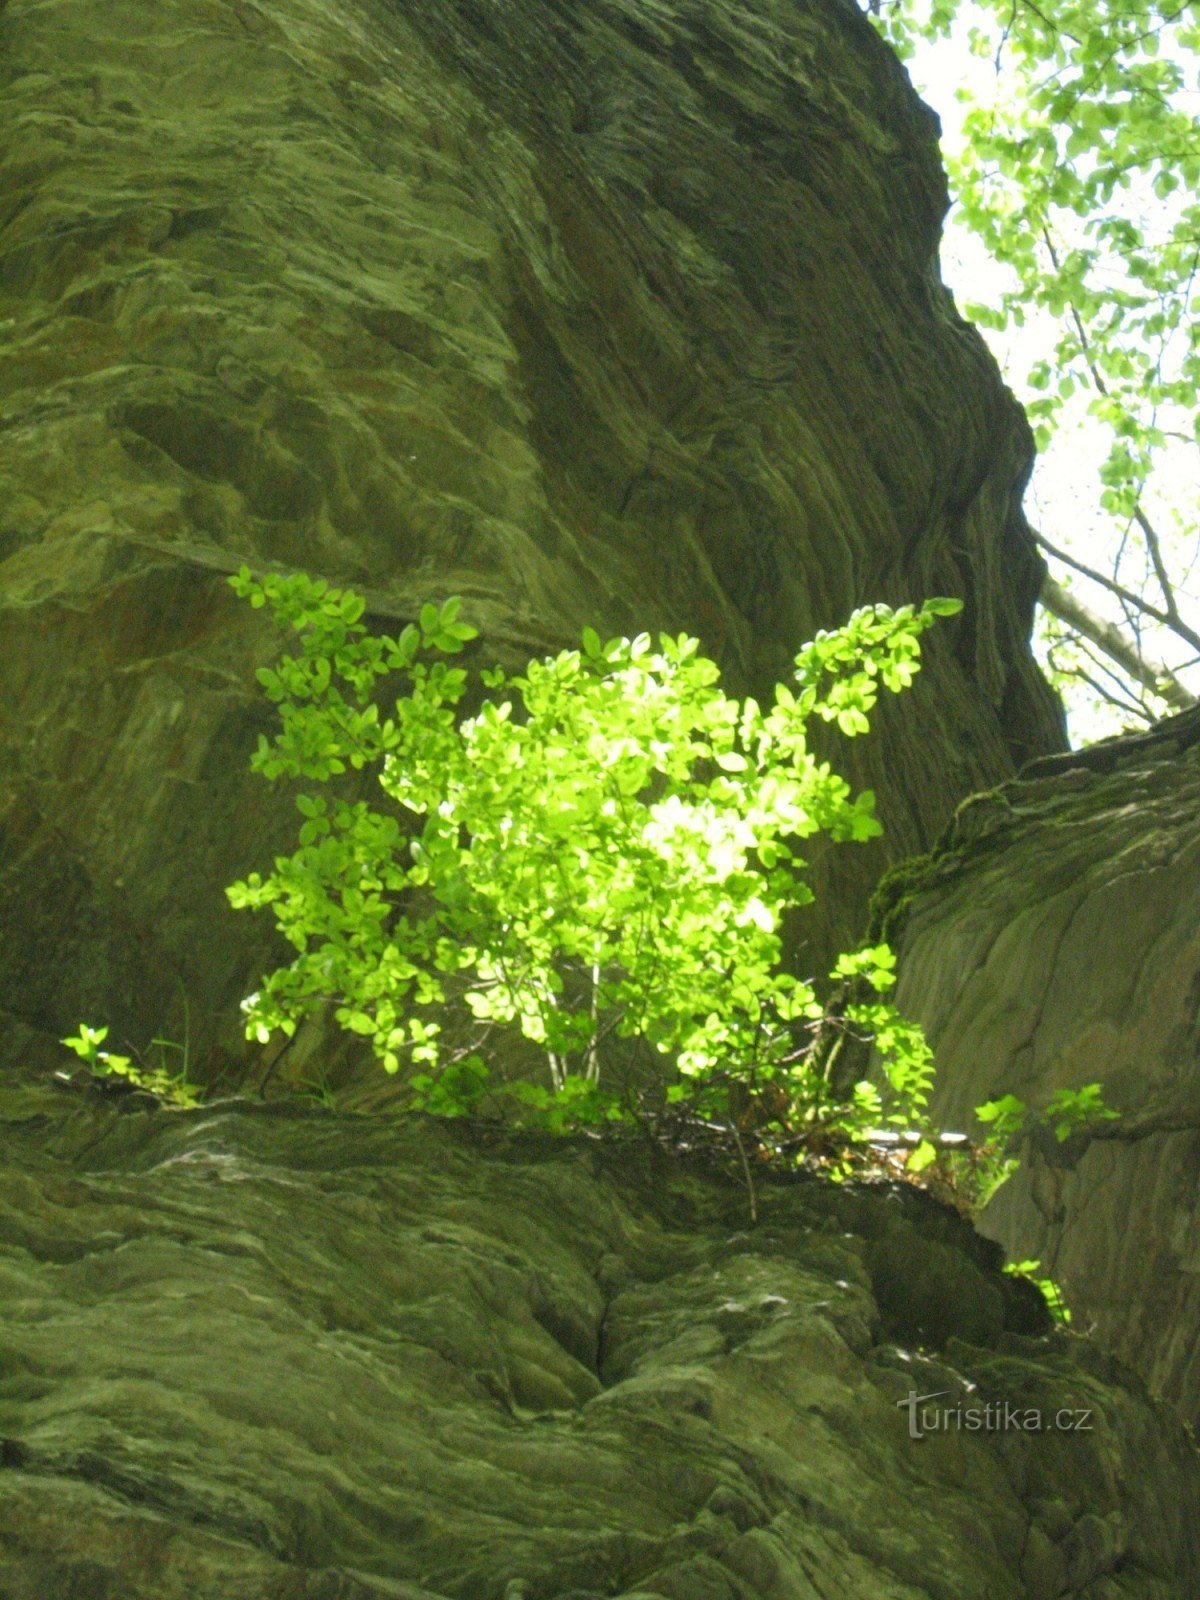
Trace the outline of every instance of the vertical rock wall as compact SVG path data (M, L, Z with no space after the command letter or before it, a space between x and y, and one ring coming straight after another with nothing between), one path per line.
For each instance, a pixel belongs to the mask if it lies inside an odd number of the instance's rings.
M894 883L887 920L900 952L899 1003L923 1022L937 1049L940 1081L934 1113L945 1126L970 1127L975 1105L1008 1092L1038 1109L1056 1092L1099 1081L1117 1118L1060 1143L1051 1132L1025 1148L1023 1169L997 1194L982 1223L1014 1259L1039 1259L1068 1295L1078 1326L1123 1355L1156 1390L1173 1398L1193 1423L1200 1418L1200 1252L1196 1244L1200 1132L1200 716L1190 711L1145 734L1032 766L1025 779L965 804L933 858L905 885Z
M266 713L252 677L278 640L223 584L237 565L301 567L368 590L381 625L456 591L493 650L513 658L574 639L582 626L695 630L738 688L768 686L804 638L869 600L961 594L967 609L939 632L918 689L884 712L874 738L843 754L852 777L878 788L888 841L840 861L806 933L814 962L858 929L865 892L884 860L926 846L960 798L1062 741L1058 715L1025 644L1040 568L1017 504L1030 461L1029 431L984 348L940 286L934 255L946 200L932 117L864 19L840 0L411 0L119 0L15 0L0 18L0 1009L51 1037L89 1017L138 1042L163 1029L180 1037L186 993L194 1043L236 1033L236 1003L268 952L263 926L226 908L222 887L290 839L294 814L245 770Z

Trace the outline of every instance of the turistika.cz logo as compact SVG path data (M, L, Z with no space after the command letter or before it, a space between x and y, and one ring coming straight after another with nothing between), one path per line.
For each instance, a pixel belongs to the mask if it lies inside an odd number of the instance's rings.
M975 1405L960 1400L952 1405L940 1406L929 1404L952 1394L949 1390L919 1394L911 1389L907 1397L896 1402L898 1408L908 1410L908 1437L919 1441L931 1433L952 1431L977 1432L1083 1432L1092 1430L1092 1408L1063 1408L1049 1414L1038 1408L1015 1405L1010 1402L991 1402Z

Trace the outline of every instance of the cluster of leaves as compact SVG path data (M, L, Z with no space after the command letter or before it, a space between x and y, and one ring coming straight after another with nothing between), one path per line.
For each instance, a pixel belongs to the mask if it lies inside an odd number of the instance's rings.
M1200 231L1200 142L1194 117L1179 101L1192 86L1200 26L1190 6L1156 8L1137 0L1072 0L1049 7L998 0L979 9L967 40L972 51L1004 66L1006 90L985 102L971 101L964 120L962 151L952 158L951 176L963 219L978 234L994 259L1013 269L1014 287L994 306L971 305L971 315L986 326L1022 325L1034 307L1062 319L1059 345L1029 371L1028 383L1044 397L1027 405L1040 445L1048 443L1060 407L1080 388L1092 389L1090 411L1113 428L1112 451L1103 474L1105 510L1129 516L1164 434L1151 417L1181 407L1194 421L1200 375L1200 345L1191 331L1191 300ZM1164 236L1153 237L1118 200L1142 188L1162 201L1178 193L1180 207ZM887 14L890 31L902 49L911 49L912 12L898 7ZM925 36L948 33L959 8L945 5L927 18Z
M1010 272L1011 287L987 304L969 304L967 313L982 327L1008 331L1036 318L1058 331L1017 379L1041 449L1064 418L1088 414L1109 440L1097 487L1101 535L1082 549L1066 527L1041 543L1060 571L1042 601L1060 620L1049 645L1052 664L1120 709L1145 717L1194 702L1200 635L1193 578L1196 554L1195 450L1200 443L1200 343L1196 273L1200 258L1200 141L1193 107L1200 57L1200 21L1193 6L1137 0L889 0L877 18L882 30L904 57L935 40L953 38L975 56L995 63L993 75L960 73L961 141L945 153L960 220ZM1086 578L1084 595L1063 591ZM1125 646L1113 651L1113 623Z
M1076 1089L1062 1088L1055 1091L1041 1108L1033 1109L1017 1095L1005 1094L975 1108L975 1117L988 1127L988 1136L981 1143L940 1153L938 1178L955 1200L968 1213L977 1216L1019 1167L1021 1145L1045 1132L1061 1145L1080 1132L1119 1115L1104 1103L1101 1084L1092 1083ZM930 1163L916 1164L917 1170Z
M977 1212L1015 1167L1017 1138L1044 1124L1060 1140L1106 1115L1098 1085L1058 1093L1036 1115L1011 1094L977 1109L992 1135L980 1148L953 1150L926 1123L933 1057L920 1031L888 1002L896 960L886 943L842 955L829 976L833 998L786 970L780 929L785 912L811 901L798 844L821 830L842 841L878 835L871 794L858 795L809 749L805 728L814 716L862 734L880 691L906 688L919 666L921 633L958 602L935 600L918 609L869 607L799 650L792 685L778 685L770 709L724 695L717 668L688 636L602 640L586 629L582 649L532 663L515 678L496 668L478 675L491 694L470 717L458 714L469 674L442 661L475 636L455 601L429 606L396 639L367 634L362 599L301 575L255 580L245 568L233 581L237 591L300 636L300 651L258 674L281 716L278 735L261 739L252 765L269 778L309 779L326 787L352 769L373 771L385 804L301 791L299 849L227 891L234 906L269 907L297 954L245 1002L248 1035L263 1041L330 1003L341 1026L368 1039L389 1073L405 1068L412 1105L443 1116L470 1114L495 1097L551 1131L652 1117L693 1139L698 1128L733 1137L755 1201L747 1154L799 1157L833 1175L884 1169L878 1146L890 1139L907 1173ZM171 1105L197 1105L200 1091L187 1081L187 1048L162 1039L155 1068L103 1050L107 1029L85 1026L66 1043L98 1075L125 1079ZM495 1083L481 1049L496 1026L515 1030L545 1051L549 1080ZM634 1100L602 1079L602 1064L621 1042L636 1041L650 1067ZM448 1001L459 1001L479 1025L472 1047L445 1053L441 1031ZM870 1043L882 1068L875 1081L836 1070L847 1040ZM377 688L394 673L408 688L384 715ZM165 1051L183 1049L182 1071L170 1071ZM333 1093L325 1081L309 1086L328 1105Z
M95 1077L125 1082L152 1095L164 1105L178 1109L194 1108L201 1102L201 1087L189 1081L186 1046L174 1041L156 1038L151 1044L158 1052L157 1064L149 1065L102 1048L108 1034L108 1028L81 1024L78 1035L60 1041L76 1054ZM169 1064L173 1056L177 1057L175 1067Z
M853 736L866 732L880 689L905 689L919 667L921 633L959 603L935 599L919 609L870 607L804 646L769 709L724 695L717 668L688 636L607 640L586 629L581 650L530 663L523 674L479 673L491 694L469 718L458 714L469 674L442 661L475 636L456 599L422 608L418 622L391 639L366 632L363 599L300 575L255 580L246 568L231 581L239 593L299 636L301 651L258 673L281 718L275 739L262 737L252 765L264 775L326 785L354 769L374 772L387 807L301 791L299 849L227 891L234 906L268 907L298 954L245 1003L248 1034L263 1041L331 1002L342 1026L368 1039L389 1073L406 1064L412 1105L445 1117L474 1112L499 1093L480 1049L493 1026L514 1028L546 1052L549 1083L519 1078L499 1087L507 1107L552 1132L646 1117L694 1144L698 1128L734 1139L755 1217L755 1185L748 1156L798 1158L834 1176L889 1169L878 1142L890 1136L902 1172L976 1214L1017 1166L1017 1140L1043 1125L1060 1141L1106 1115L1098 1084L1057 1092L1038 1114L1010 1094L977 1108L992 1137L981 1146L949 1149L926 1123L933 1062L922 1033L887 1001L896 960L885 943L840 956L832 974L836 1005L783 967L782 916L811 900L798 843L821 830L842 841L879 834L870 792L858 795L810 751L805 729L814 716ZM198 1105L201 1091L188 1081L188 1048L160 1038L153 1068L103 1049L107 1028L86 1026L64 1041L98 1077L125 1081L178 1108ZM636 1101L602 1082L602 1063L615 1042L637 1040L656 1066ZM442 1051L442 1017L450 998L463 1002L481 1026L475 1049ZM848 1038L874 1044L884 1086L834 1070ZM1070 1319L1058 1287L1027 1261L1009 1269L1033 1278L1061 1322ZM394 673L408 686L385 716L376 690ZM332 1105L324 1078L305 1087Z
M641 1048L659 1101L729 1124L733 1090L777 1107L777 1120L861 1138L870 1126L922 1118L933 1066L921 1033L886 1001L895 961L885 945L842 956L831 979L852 997L830 1014L811 981L784 970L780 925L784 913L811 900L799 842L823 830L839 840L867 840L880 832L870 792L857 795L809 749L805 729L814 716L860 735L881 690L906 688L918 667L922 632L959 602L865 609L799 651L792 685L778 685L770 708L723 693L717 668L688 636L602 640L589 628L581 645L510 676L498 668L478 674L487 695L472 716L459 716L469 674L443 661L473 636L455 599L429 606L395 638L367 634L362 599L300 575L257 580L244 568L233 587L299 636L300 649L258 675L281 715L278 735L262 739L252 765L266 777L325 782L352 768L374 772L384 803L302 792L299 849L227 891L235 907L269 907L297 955L246 1002L248 1032L262 1041L328 1003L342 1026L366 1038L389 1073L406 1067L415 1104L447 1114L470 1110L495 1089L480 1050L492 1027L514 1029L545 1052L550 1081L512 1087L528 1108L557 1126L629 1115L630 1106L602 1075L602 1062L631 1040ZM864 1080L842 1092L831 1069L840 1038L874 1038L883 1090ZM466 1005L480 1028L472 1048L446 1054L441 1036L447 1000ZM382 710L379 681L395 673L408 691Z

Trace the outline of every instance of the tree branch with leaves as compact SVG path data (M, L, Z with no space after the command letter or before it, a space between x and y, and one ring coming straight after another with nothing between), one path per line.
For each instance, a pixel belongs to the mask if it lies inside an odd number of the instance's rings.
M1137 0L898 0L881 8L878 26L920 74L921 51L935 41L956 40L963 53L959 130L947 157L957 224L970 230L1008 274L1008 288L965 311L984 330L1015 345L1036 327L1041 348L1015 356L1010 370L1050 468L1083 427L1107 435L1091 507L1078 507L1038 539L1052 566L1041 603L1059 622L1042 627L1053 676L1068 693L1079 683L1126 719L1146 720L1193 703L1200 692L1200 461L1200 324L1196 277L1200 256L1200 137L1194 105L1200 82L1200 14L1195 3L1156 5ZM922 86L941 111L950 110L932 79Z

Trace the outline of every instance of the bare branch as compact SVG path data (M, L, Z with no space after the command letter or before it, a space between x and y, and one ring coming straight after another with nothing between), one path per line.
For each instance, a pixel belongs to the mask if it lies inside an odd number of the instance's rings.
M1059 669L1068 672L1070 676L1087 685L1096 696L1099 701L1128 716L1132 715L1148 726L1156 720L1152 712L1144 706L1126 696L1119 696L1101 681L1080 667Z
M1117 627L1098 615L1047 574L1038 597L1047 610L1087 639L1123 669L1132 679L1179 711L1200 703L1167 666L1140 653Z
M1104 573L1087 565L1051 543L1041 534L1035 531L1034 536L1039 546L1052 556L1099 584L1114 595L1175 633L1200 653L1200 633L1190 628L1179 616L1173 617ZM1047 609L1055 609L1047 604Z
M1172 584L1167 573L1157 532L1138 504L1133 511L1133 517L1145 537L1152 564L1164 598L1164 603L1173 628L1180 632L1181 621Z
M1130 687L1128 678L1112 665L1079 633L1067 632L1061 642L1071 644L1094 672L1090 672L1082 665L1075 663L1061 665L1053 658L1053 649L1049 653L1051 661L1057 671L1087 684L1100 700L1127 715L1132 715L1148 725L1156 720L1155 712L1147 703L1148 691L1138 686Z

